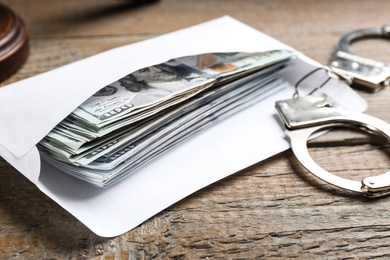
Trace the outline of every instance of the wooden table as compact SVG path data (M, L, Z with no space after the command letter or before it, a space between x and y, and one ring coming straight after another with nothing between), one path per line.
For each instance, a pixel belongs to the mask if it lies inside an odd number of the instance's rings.
M48 198L4 160L0 159L0 258L79 259L188 259L207 258L232 259L292 257L305 258L388 258L390 254L390 197L374 200L331 187L308 174L298 163L289 150L252 166L195 193L153 217L138 227L119 237L108 239L96 236L62 208ZM353 29L382 26L388 21L389 1L381 0L331 0L325 1L295 0L214 0L163 0L145 4L135 4L130 1L108 0L34 0L1 0L24 19L29 30L31 51L28 61L19 72L1 85L5 85L118 46L133 43L228 14L301 51L310 57L324 64L329 63L334 46L342 34ZM313 142L310 152L323 167L338 174L356 179L385 172L390 168L389 145L360 133L348 131L336 131ZM390 61L390 40L366 40L352 45L354 52L379 60ZM368 113L390 122L390 88L375 94L359 92L368 102Z

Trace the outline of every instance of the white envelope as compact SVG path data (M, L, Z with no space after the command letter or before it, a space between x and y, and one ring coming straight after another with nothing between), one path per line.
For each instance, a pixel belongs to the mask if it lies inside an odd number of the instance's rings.
M256 52L277 49L292 49L278 41L228 16L141 42L117 48L7 86L0 88L0 155L23 174L43 192L72 214L98 235L106 237L117 236L135 227L157 213L194 192L229 175L289 148L281 125L277 118L274 107L275 101L292 97L296 81L319 65L302 55L295 59L293 66L280 75L290 82L289 87L193 136L165 153L116 184L106 189L94 187L62 172L41 160L36 145L51 129L86 99L106 85L140 68L164 62L172 58L203 53L218 52ZM362 111L366 108L366 103L346 85L338 81L331 81L322 90L350 109ZM302 84L302 91L318 86L323 81L319 72L308 79L306 84Z

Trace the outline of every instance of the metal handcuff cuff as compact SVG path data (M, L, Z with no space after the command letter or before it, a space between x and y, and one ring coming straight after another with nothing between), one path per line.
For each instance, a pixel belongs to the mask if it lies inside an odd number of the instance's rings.
M323 169L313 160L309 154L307 146L307 142L311 135L319 131L335 127L343 127L347 126L361 129L368 133L382 136L390 140L390 124L372 116L354 111L345 109L339 104L328 96L324 94L320 95L314 95L313 92L305 96L299 96L298 87L301 82L312 74L319 70L323 69L327 70L329 77L319 88L326 84L336 74L350 84L353 82L364 85L374 91L376 91L389 84L387 79L390 75L390 68L388 64L382 63L359 57L349 53L348 44L355 39L370 36L374 36L383 35L387 37L389 33L386 26L386 30L378 28L360 30L349 33L343 36L340 41L335 55L338 59L330 64L332 66L315 69L297 82L293 99L285 100L276 102L276 108L286 128L286 133L290 140L292 150L297 158L304 167L313 174L327 183L346 190L361 193L367 197L374 198L390 195L390 171L380 175L365 178L361 181L355 181L337 176Z
M330 63L331 69L337 74L343 74L349 76L356 85L362 87L366 90L376 92L384 87L389 85L390 69L390 64L376 61L367 58L361 57L351 53L348 46L353 42L361 39L370 38L383 38L390 39L390 25L385 25L381 28L369 28L357 30L344 34L340 39L336 47L334 55L336 59Z

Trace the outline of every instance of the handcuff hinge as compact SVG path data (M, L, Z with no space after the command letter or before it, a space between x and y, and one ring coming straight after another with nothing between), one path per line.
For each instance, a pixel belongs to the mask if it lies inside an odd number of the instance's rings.
M390 176L390 172L386 172L386 173L376 176L368 177L362 180L362 187L361 189L363 194L368 197L373 198L381 197L390 194L390 181L389 183Z

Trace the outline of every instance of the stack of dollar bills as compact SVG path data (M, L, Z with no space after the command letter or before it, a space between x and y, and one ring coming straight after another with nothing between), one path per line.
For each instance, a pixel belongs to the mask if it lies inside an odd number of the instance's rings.
M97 186L104 187L111 185L186 138L224 118L259 101L283 87L286 83L276 74L288 64L290 59L296 55L295 51L281 50L259 53L212 53L173 59L167 62L138 70L104 87L83 103L61 122L37 145L44 160L63 171Z

